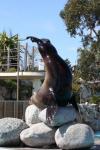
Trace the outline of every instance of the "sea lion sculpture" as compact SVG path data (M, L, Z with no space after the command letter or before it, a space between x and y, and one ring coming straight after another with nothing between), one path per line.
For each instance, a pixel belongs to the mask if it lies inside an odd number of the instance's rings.
M65 62L58 54L56 49L51 43L48 39L39 39L35 37L30 36L26 38L29 39L31 39L32 42L36 42L38 46L38 49L43 59L45 65L45 69L46 71L44 81L42 85L38 91L30 98L31 104L35 104L36 105L40 108L42 108L45 106L47 106L47 118L52 118L52 114L53 115L57 108L57 106L65 106L69 103L71 103L76 110L78 112L79 112L77 104L73 95L72 94L72 75L71 70L68 65Z

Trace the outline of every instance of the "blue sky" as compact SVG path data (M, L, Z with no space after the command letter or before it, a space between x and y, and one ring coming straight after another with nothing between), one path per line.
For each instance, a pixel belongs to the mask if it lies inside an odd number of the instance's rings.
M80 47L81 43L79 38L71 38L69 34L67 33L66 28L63 21L60 17L59 14L61 10L62 9L63 9L65 4L67 0L0 0L0 32L5 31L6 31L8 34L11 30L13 34L17 34L17 32L20 36L20 38L24 38L30 35L32 35L41 38L49 38L58 51L59 55L64 59L68 58L71 62L72 65L74 65L77 59L77 53L76 49Z

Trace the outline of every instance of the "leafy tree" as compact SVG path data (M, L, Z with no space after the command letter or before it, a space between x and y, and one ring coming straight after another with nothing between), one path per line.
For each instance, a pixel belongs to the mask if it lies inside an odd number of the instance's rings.
M75 37L77 35L81 37L82 38L83 48L79 48L78 51L79 56L78 61L78 67L80 70L80 74L83 79L90 80L97 78L99 70L96 67L97 62L100 66L100 29L99 31L100 23L100 1L96 0L68 0L64 8L60 13L61 18L63 19L66 25L67 29L67 30L70 34L70 35Z
M8 67L4 65L6 64L7 64L8 49L10 49L10 54L9 52L10 56L10 64L17 64L17 58L16 60L17 56L17 50L18 36L17 35L13 36L12 37L8 36L6 32L2 32L4 33L0 33L0 65L3 66L4 64L3 70L4 69L5 71L7 68ZM18 66L15 65L14 67L16 68Z
M96 73L95 58L94 52L93 54L90 50L86 49L83 49L81 48L79 49L78 50L79 57L78 62L78 66L80 70L80 77L81 75L82 79L87 80L91 80L95 79L97 74Z
M78 35L82 37L82 41L84 45L88 45L89 44L95 40L99 41L100 39L100 32L98 28L100 25L100 1L96 0L68 0L64 8L60 13L61 18L64 20L65 24L66 24L67 30L70 34L70 35L76 37L74 36Z
M96 80L96 79L100 80L100 1L98 0L67 0L63 10L60 13L60 15L64 22L66 26L67 30L70 34L71 37L75 37L77 36L81 37L81 41L83 45L83 47L78 49L78 63L76 67L75 67L73 79L73 91L77 92L78 94L79 86L77 82L80 77L84 79L85 80ZM99 90L100 92L100 88L99 86Z

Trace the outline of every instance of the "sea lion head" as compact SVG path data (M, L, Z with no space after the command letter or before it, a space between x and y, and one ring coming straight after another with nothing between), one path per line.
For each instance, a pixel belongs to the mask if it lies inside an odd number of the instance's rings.
M56 49L51 43L49 39L42 38L42 39L37 38L32 36L29 36L25 39L31 39L31 41L37 43L39 51L41 52L39 53L43 55L41 56L49 55L51 55L54 54L52 55L57 54L57 50Z
M44 39L44 38L40 40L43 42L40 43L39 48L40 51L46 53L48 55L52 55L53 53L53 55L56 54L57 54L57 50L56 49L51 43L49 39Z
M43 38L43 39L40 40L44 43L42 44L51 44L50 40L48 39Z

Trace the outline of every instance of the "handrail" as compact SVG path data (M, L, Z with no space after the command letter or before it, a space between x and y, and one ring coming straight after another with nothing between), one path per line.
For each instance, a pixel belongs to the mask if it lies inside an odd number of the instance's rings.
M29 80L40 79L44 79L44 76L45 72L43 71L39 71L35 72L37 71L31 72L27 71L29 72L20 71L19 74L19 79L25 79ZM16 79L17 75L17 72L0 72L0 79Z

